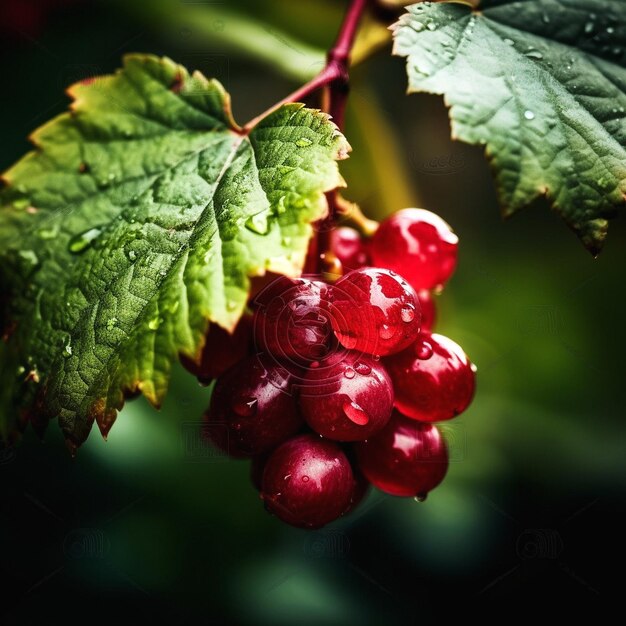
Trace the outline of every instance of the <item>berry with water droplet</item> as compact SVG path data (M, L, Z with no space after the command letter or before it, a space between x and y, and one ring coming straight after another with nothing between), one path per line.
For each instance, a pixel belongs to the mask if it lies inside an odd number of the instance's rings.
M365 242L357 231L348 227L340 227L333 230L331 234L331 248L337 258L341 262L344 272L364 267L369 265L369 257L367 251Z
M448 469L448 455L446 443L440 431L432 424L424 424L405 417L396 411L382 431L366 441L354 444L359 467L365 476L374 486L391 495L422 498L442 481Z
M340 441L356 441L365 439L381 429L389 418L393 405L393 391L391 382L383 366L369 357L355 352L345 352L336 354L321 362L318 367L307 372L302 383L298 388L300 405L303 416L312 429L327 438Z
M204 434L220 448L232 456L237 457L252 456L267 452L300 430L302 424L291 389L293 377L286 370L271 362L267 363L254 356L241 361L218 378L213 393L209 409L205 415L203 427Z
M406 347L416 338L420 331L421 311L417 295L408 283L401 277L388 270L376 268L365 268L348 273L337 282L332 291L332 313L331 320L334 332L340 343L347 348L375 355L388 355L400 351Z
M451 276L456 266L458 239L446 222L432 212L421 209L407 208L393 214L383 221L371 240L370 251L374 265L393 270L403 275L408 282L417 290L435 288L444 284Z
M448 338L438 334L421 334L416 343L401 353L388 357L385 361L385 365L393 382L395 394L395 406L403 414L414 419L429 422L443 421L453 418L465 410L471 402L475 388L475 374L471 363L460 346Z
M338 444L320 438L312 434L304 434L288 440L278 447L268 458L263 473L261 495L268 511L274 514L285 522L298 527L318 528L341 516L349 509L356 491L356 482L349 460Z
M276 358L284 361L304 365L327 355L334 341L331 330L329 310L330 286L324 283L303 278L295 279L281 277L273 282L258 295L255 301L256 311L254 317L254 341L259 350L266 351Z

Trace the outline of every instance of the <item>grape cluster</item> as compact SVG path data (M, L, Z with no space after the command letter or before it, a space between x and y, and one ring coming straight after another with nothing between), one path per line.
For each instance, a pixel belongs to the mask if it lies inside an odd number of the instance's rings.
M456 268L458 240L447 224L432 212L407 208L388 217L368 241L348 227L333 230L331 246L345 273L331 285L318 277L278 278L261 291L251 303L252 314L244 316L233 335L212 329L207 340L211 355L194 369L203 383L216 378L210 405L204 417L203 431L212 443L233 457L252 459L252 479L268 511L291 525L316 529L354 509L371 484L389 494L422 499L443 480L449 464L446 442L434 422L452 419L466 409L474 395L475 370L460 347L447 337L434 333L435 309L432 293L440 290Z

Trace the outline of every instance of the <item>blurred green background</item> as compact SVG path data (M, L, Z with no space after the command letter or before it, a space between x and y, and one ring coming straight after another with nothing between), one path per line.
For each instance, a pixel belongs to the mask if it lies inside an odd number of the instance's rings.
M55 423L41 443L29 432L16 450L1 454L0 571L2 575L0 624L146 619L170 623L249 624L422 623L462 615L470 606L488 610L505 605L512 614L547 602L563 611L593 608L612 598L605 562L616 559L624 510L626 436L624 390L626 229L619 219L612 224L605 251L594 261L555 214L541 203L506 223L500 219L488 164L479 149L451 142L447 114L440 97L406 96L403 62L390 56L384 28L369 25L359 51L383 42L377 53L354 69L346 132L354 151L342 168L349 185L348 196L375 218L408 205L419 205L441 214L461 236L459 267L446 292L438 298L439 330L459 342L478 366L478 394L468 413L446 427L454 458L446 480L423 504L373 493L355 514L319 532L292 530L266 514L249 480L247 463L216 458L197 445L196 427L209 394L180 368L160 414L138 399L127 404L105 444L96 431L72 461ZM329 0L204 2L200 0L11 2L0 4L3 73L0 168L5 169L28 149L27 134L68 105L63 89L73 81L118 68L122 53L138 51L163 54L221 80L232 94L235 116L241 124L287 94L322 66L325 48L331 44L346 3Z

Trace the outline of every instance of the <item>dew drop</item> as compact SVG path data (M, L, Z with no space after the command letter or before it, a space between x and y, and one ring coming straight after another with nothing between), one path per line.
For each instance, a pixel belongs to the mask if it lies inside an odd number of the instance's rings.
M524 116L526 120L532 120L536 117L535 116L534 112L527 110L524 112Z
M421 503L425 501L427 498L427 494L419 494L414 497L414 501Z
M237 307L237 306L236 302L232 301L228 301L226 306L228 311L234 311Z
M401 318L403 322L408 323L412 322L415 317L415 308L411 305L405 305L401 310Z
M31 269L35 267L39 264L39 259L36 254L33 250L22 250L18 252L20 258L24 263L27 267Z
M476 373L478 369L476 365L473 362L470 366L471 371L474 373Z
M427 25L428 30L433 31L435 31L437 27L437 26L434 21L430 21Z
M503 39L504 43L510 46L513 46L515 42L512 39L508 38Z
M63 354L63 356L66 358L70 357L72 354L72 347L69 341L68 342L64 347Z
M416 345L415 349L415 353L418 359L423 360L427 360L432 357L433 353L433 349L431 344L427 341L421 341Z
M349 420L358 425L366 425L370 419L368 415L357 403L349 401L345 401L343 405L343 409L344 413L348 418Z
M252 232L256 234L262 235L266 235L269 231L269 226L267 217L267 213L263 212L248 218L245 223L245 227Z
M310 146L312 143L311 139L305 138L300 138L295 142L298 147L303 148Z
M344 372L344 376L348 379L353 379L355 376L355 370L350 367L348 367Z
M394 329L390 326L386 324L382 324L379 329L379 335L381 339L386 340L390 339L393 337L394 333Z
M591 34L593 31L595 26L593 22L587 22L585 25L584 30L585 34Z
M58 227L54 227L56 228L52 228L46 229L47 228L42 228L37 231L37 235L44 240L49 240L55 238L58 234Z
M613 34L614 32L614 28L610 26L606 28L606 32L609 34Z
M543 59L543 54L537 50L533 49L530 50L525 53L526 57L539 60Z
M92 228L71 238L68 245L69 252L76 254L83 252L91 246L96 239L100 236L102 232L101 228Z
M320 364L319 361L314 361L310 363L309 367L313 369L314 369L318 368Z
M258 406L258 399L254 397L249 397L245 398L240 398L234 400L231 406L234 412L238 415L242 417L251 417L256 414Z
M362 375L368 375L372 372L370 366L365 363L360 362L355 364L355 371Z
M148 328L153 331L155 331L159 328L162 321L159 317L156 317L149 320L148 324Z

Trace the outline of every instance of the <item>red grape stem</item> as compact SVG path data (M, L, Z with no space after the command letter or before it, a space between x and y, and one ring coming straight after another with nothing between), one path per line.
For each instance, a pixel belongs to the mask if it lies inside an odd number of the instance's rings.
M314 78L258 116L248 122L242 129L242 134L246 134L264 118L285 104L293 102L301 102L309 96L322 88L326 88L325 104L322 108L330 114L339 129L343 129L345 107L349 89L349 74L348 69L351 53L360 19L369 0L352 0L347 10L335 43L328 53L325 67Z

